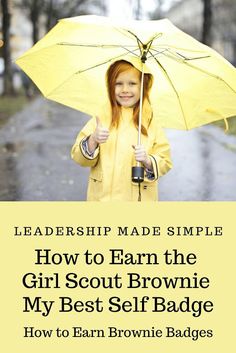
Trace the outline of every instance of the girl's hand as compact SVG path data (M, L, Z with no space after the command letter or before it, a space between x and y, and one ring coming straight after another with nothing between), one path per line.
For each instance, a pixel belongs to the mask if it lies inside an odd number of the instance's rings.
M146 168L150 170L152 170L152 164L151 159L147 153L143 145L132 145L133 149L134 147L134 152L135 158L137 162L141 162L144 166Z
M91 134L88 141L88 145L90 152L92 152L97 148L99 144L104 143L106 142L109 136L109 130L105 127L102 124L99 118L100 117L96 117L96 121L97 123L96 128L93 134Z

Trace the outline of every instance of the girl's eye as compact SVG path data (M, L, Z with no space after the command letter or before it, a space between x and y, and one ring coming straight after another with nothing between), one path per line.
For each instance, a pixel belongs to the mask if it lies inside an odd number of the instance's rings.
M122 83L120 82L116 82L115 85L122 85Z
M130 85L137 85L137 83L135 82L130 82Z

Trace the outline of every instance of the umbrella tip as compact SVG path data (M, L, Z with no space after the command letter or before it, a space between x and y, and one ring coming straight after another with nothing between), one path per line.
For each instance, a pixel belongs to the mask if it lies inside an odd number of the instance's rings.
M228 123L227 118L224 117L225 128L224 132L225 130L225 133L228 133L229 127Z

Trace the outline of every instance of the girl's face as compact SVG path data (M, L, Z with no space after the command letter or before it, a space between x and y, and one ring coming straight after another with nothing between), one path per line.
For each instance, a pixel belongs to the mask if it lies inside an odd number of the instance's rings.
M115 84L115 96L116 100L121 106L126 107L132 107L139 101L140 97L140 73L136 68L132 68L123 72L118 75Z

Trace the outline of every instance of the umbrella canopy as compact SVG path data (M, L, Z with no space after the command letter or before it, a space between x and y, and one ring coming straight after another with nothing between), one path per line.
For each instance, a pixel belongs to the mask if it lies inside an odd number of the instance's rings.
M56 26L42 39L15 61L32 79L45 97L81 111L91 115L98 114L99 107L108 101L107 90L105 80L106 71L112 62L123 59L130 62L141 71L152 73L155 78L150 97L154 112L163 127L181 129L189 129L232 116L236 114L236 69L214 50L202 44L173 25L169 20L116 22L106 17L88 15L60 20Z

